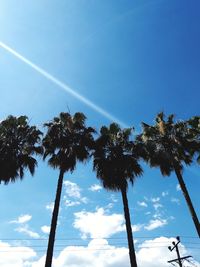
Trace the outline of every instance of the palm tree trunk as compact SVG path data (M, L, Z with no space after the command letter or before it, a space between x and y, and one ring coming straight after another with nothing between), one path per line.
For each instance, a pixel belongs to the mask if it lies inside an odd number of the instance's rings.
M180 170L177 168L175 168L175 172L177 177L182 191L188 206L194 223L199 237L200 239L200 226L198 218L194 208L190 197L187 189L182 176Z
M137 267L136 257L135 252L133 239L132 230L131 224L129 211L128 202L126 191L126 189L125 188L121 188L122 200L123 200L124 212L125 220L126 224L126 228L128 241L129 251L129 255L130 259L131 267Z
M55 202L52 216L50 233L49 236L47 252L46 258L45 267L51 267L52 265L53 252L55 239L56 230L58 215L59 211L60 201L62 189L64 173L61 169L59 176L57 187Z

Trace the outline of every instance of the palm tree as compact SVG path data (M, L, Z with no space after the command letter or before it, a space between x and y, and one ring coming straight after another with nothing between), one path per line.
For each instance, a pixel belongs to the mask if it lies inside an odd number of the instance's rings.
M182 176L184 164L189 166L192 162L194 153L198 145L197 141L193 137L190 130L189 130L187 122L181 121L174 122L174 115L169 115L165 120L165 116L162 112L157 115L155 120L155 124L151 126L145 123L142 123L143 130L142 134L137 137L138 140L143 142L146 149L147 155L146 159L150 166L151 167L159 167L161 172L163 176L169 176L173 170L176 175L181 189L184 196L189 209L198 234L200 238L200 227L198 218L194 208L190 197Z
M62 190L63 180L65 172L69 171L73 172L76 166L76 162L85 162L90 156L90 151L93 145L93 137L94 129L90 127L86 127L85 124L86 116L82 113L75 113L73 117L68 113L60 113L59 117L55 117L51 122L45 124L47 131L46 135L43 140L44 154L44 160L48 155L49 159L48 162L51 167L59 169L59 175L56 194L55 202L52 216L50 233L49 237L45 267L51 267L52 263L53 252L57 222L58 215L61 195Z
M197 154L197 161L200 165L200 116L194 116L188 120L187 121L188 129L192 139L195 140L195 145L191 151L192 155L195 154Z
M101 181L105 189L113 191L119 191L121 192L124 209L124 213L126 225L127 234L131 267L136 267L137 265L135 252L132 231L127 196L128 182L133 183L136 177L142 175L142 169L138 162L138 156L135 152L135 145L133 141L130 141L131 129L126 129L122 130L117 124L113 123L108 128L104 126L101 128L100 135L96 141L95 150L93 154L94 158L93 167L97 174L97 176Z
M25 116L16 117L12 116L8 116L6 119L0 122L0 183L3 182L7 184L10 182L15 182L17 178L22 179L24 176L24 172L27 168L33 176L37 163L36 159L33 156L36 154L42 154L42 148L39 143L40 143L42 133L34 126L29 126L28 122L28 118Z

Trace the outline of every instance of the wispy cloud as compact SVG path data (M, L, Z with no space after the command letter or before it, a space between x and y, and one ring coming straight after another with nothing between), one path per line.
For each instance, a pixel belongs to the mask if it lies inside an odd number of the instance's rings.
M81 202L79 201L73 201L66 199L65 201L65 205L68 207L76 206L81 204Z
M81 189L77 184L70 181L64 181L64 189L65 191L64 196L63 198L65 202L65 206L68 207L80 205L82 203L86 204L87 202L88 204L88 198L82 196L81 193L82 190Z
M180 205L180 200L177 198L173 197L171 197L170 201L171 199L171 202L178 204L176 205Z
M137 204L142 207L148 207L147 203L143 201L142 202L138 201Z
M137 225L132 225L132 230L133 232L137 232L141 230L143 228L143 224L135 224Z
M112 194L111 195L109 198L109 201L110 199L113 203L117 203L118 202L118 198L117 200L116 195Z
M32 216L28 214L23 215L19 216L16 220L13 220L8 223L11 223L22 224L27 222L31 220Z
M54 202L52 202L46 205L46 209L51 211L52 212L53 212L54 206Z
M158 209L163 207L163 205L159 203L154 203L153 206L155 210L159 210Z
M181 188L179 184L177 184L176 187L176 191L181 191Z
M91 185L92 186L88 189L93 192L94 192L102 190L102 186L98 184L95 184Z
M144 227L146 230L150 231L160 227L162 227L168 223L166 219L157 219L153 220L150 220L149 224Z
M31 230L30 231L29 227L26 225L19 227L14 230L20 233L23 233L27 235L32 238L39 238L40 236L38 233Z
M105 207L105 211L110 211L110 209L112 209L114 205L114 203L108 203Z
M158 197L154 197L156 198L151 198L151 202L155 203L160 201L160 198Z
M169 193L168 191L164 191L161 193L162 197L165 197L170 194Z
M68 181L64 181L64 183L65 193L68 197L79 198L81 197L81 190L79 186L75 183Z
M30 229L28 224L27 224L32 218L32 216L28 214L27 214L19 216L16 220L13 220L8 223L18 224L20 226L16 228L13 230L19 233L23 233L28 235L29 237L34 238L39 238L40 236L39 234L31 230Z

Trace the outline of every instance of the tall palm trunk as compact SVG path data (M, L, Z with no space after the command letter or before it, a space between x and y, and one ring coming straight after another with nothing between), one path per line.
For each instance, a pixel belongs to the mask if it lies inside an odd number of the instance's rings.
M55 239L56 230L58 215L59 210L60 202L61 195L63 182L64 173L61 169L60 172L57 187L55 202L52 216L50 233L49 236L47 252L46 258L45 267L51 267L52 265L53 251Z
M127 236L128 240L129 251L129 255L130 259L131 267L137 267L136 257L135 252L133 239L132 230L131 224L129 211L128 202L126 191L127 190L123 187L121 190L122 197L124 209L124 213L126 225Z
M194 208L190 197L187 189L182 176L180 170L177 168L175 168L175 172L180 185L182 191L184 196L189 209L194 223L199 237L200 239L200 226L198 218Z

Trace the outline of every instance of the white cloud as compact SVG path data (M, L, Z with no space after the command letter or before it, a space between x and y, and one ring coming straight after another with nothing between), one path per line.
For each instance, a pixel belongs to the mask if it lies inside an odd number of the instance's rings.
M156 198L151 198L151 200L154 204L155 203L160 201L160 198L158 197L154 197Z
M79 198L77 199L81 198L81 192L80 194L81 190L80 187L75 183L71 182L67 180L68 181L64 181L65 193L68 197Z
M121 232L125 230L124 217L122 214L115 214L115 213L110 215L105 213L107 212L102 208L98 208L96 212L89 212L83 211L75 213L75 219L74 224L73 224L75 228L80 230L82 234L82 237L86 237L88 236L92 238L105 238L117 233Z
M97 239L89 242L88 246L68 246L61 250L57 257L54 257L52 267L92 267L129 267L130 265L128 253L128 249L125 247L118 247L114 244L110 245L106 239ZM136 253L137 262L140 267L167 267L170 265L166 262L177 257L175 250L171 252L166 248L176 239L173 238L159 237L154 239L145 241L139 244ZM9 244L0 241L0 251L6 251L5 253L1 253L0 262L0 267L44 267L45 255L36 260L32 258L36 256L36 252L31 248L19 246L20 247L13 247ZM181 256L190 255L191 251L189 252L181 243L179 246ZM200 263L194 260L193 262L197 267ZM195 265L187 263L187 267L191 267Z
M177 198L172 197L170 200L172 201L170 202L177 203L175 204L180 205L180 200Z
M80 205L82 203L86 204L87 202L88 204L88 198L86 197L82 197L81 192L81 188L75 183L68 181L64 181L65 193L64 197L63 198L67 207Z
M150 231L160 227L162 227L168 223L166 219L157 219L153 220L150 220L149 224L144 227L146 230Z
M18 246L20 247L12 247L10 244L3 242L0 241L0 252L1 250L0 265L2 267L26 267L27 265L26 263L36 256L36 254L34 250L30 248L26 247Z
M162 215L162 214L158 212L155 213L155 215L154 213L152 217L155 219L156 217L156 219L160 219Z
M11 223L22 224L27 222L31 220L32 216L28 214L24 214L26 215L22 215L20 216L15 220L8 222Z
M153 206L155 210L156 210L163 207L163 205L159 203L154 203Z
M147 203L143 201L142 202L138 201L137 204L142 207L148 207Z
M67 247L61 251L57 258L54 258L53 263L53 267L66 267L64 266L73 267L118 267L128 267L130 266L127 248L123 247L118 247L118 248L113 245L108 244L107 240L103 239L96 240L92 240L87 246L71 246ZM32 263L31 267L43 267L45 258L43 256L41 259Z
M47 226L45 225L41 227L42 232L46 234L49 234L50 230L50 226Z
M73 267L71 266L88 267L121 267L121 266L125 267L129 267L128 250L125 248L117 248L108 244L109 243L105 240L100 240L96 241L91 241L88 245L88 247L84 248L85 247L79 248L69 247L64 250L54 262L54 267L56 266L61 267L68 266ZM75 250L74 249L78 250L78 254ZM74 250L75 251L70 251L70 250ZM73 266L72 264L73 261Z
M82 203L79 201L72 201L68 199L66 199L65 202L65 206L70 207L79 205Z
M176 185L176 190L179 191L181 191L181 188L179 184Z
M118 200L114 194L111 194L110 198L109 198L112 202L117 203L118 201Z
M143 226L142 224L135 224L137 225L132 225L132 230L133 232L137 232L141 230Z
M114 204L113 203L109 203L109 204L105 206L105 210L108 211L113 208Z
M32 238L38 238L41 236L39 234L29 229L30 228L26 225L24 226L22 226L15 229L16 232L17 230L17 232L26 234Z
M161 193L162 197L165 197L170 194L169 193L168 191L164 191Z
M93 192L94 192L102 190L102 186L101 186L98 184L94 184L88 189Z
M88 202L88 198L86 197L81 197L80 199L82 203L87 204Z
M66 267L64 266L73 267L123 267L129 267L130 265L128 253L128 249L125 247L117 247L114 245L109 244L107 240L103 239L96 240L92 240L87 246L70 246L63 249L57 257L53 259L53 267ZM176 239L173 238L159 237L154 239L145 241L139 245L137 250L136 255L138 266L143 267L167 267L170 265L166 262L177 257L175 251L171 252L166 248ZM34 267L44 267L45 256L34 262L29 266ZM181 256L189 255L189 253L184 246L180 244L180 250ZM199 267L199 262L195 261L193 262ZM194 266L194 265L187 263L187 266L190 267Z
M163 207L163 206L160 202L160 197L154 197L150 199L152 200L151 201L153 206L155 210L159 210L158 209Z
M46 209L51 211L52 212L53 212L54 206L54 202L50 202L52 203L46 205Z

